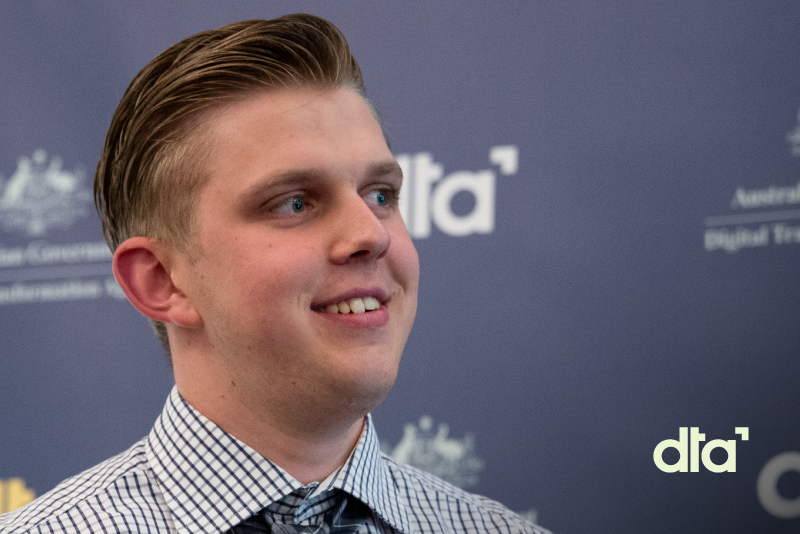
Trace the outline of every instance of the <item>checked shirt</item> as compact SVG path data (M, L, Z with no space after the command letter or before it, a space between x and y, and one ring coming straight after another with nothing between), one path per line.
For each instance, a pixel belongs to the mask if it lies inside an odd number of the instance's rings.
M373 424L369 415L359 442L346 463L324 481L306 486L193 409L174 387L162 412L148 436L123 453L59 484L56 488L21 509L0 516L0 534L109 533L171 533L192 534L242 532L260 516L274 532L338 532L339 525L353 524L359 534L380 533L427 534L451 533L546 534L545 530L528 522L493 500L470 494L431 475L395 461L381 453ZM333 512L333 526L319 519ZM284 524L293 525L294 530L280 530Z

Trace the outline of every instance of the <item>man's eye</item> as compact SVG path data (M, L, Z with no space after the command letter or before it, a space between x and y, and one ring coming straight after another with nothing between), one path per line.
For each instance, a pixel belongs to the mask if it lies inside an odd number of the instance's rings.
M273 209L274 213L283 214L294 214L303 212L306 207L306 202L304 198L295 196L296 197L290 197L286 199Z
M393 197L393 192L389 190L374 190L369 193L366 198L367 203L381 207L383 207L391 204Z

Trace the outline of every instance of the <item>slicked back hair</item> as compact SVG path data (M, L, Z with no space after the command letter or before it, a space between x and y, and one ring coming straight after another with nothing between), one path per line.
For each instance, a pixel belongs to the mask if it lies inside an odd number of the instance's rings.
M363 96L364 90L361 72L342 33L328 20L306 14L293 14L270 20L243 21L193 35L168 48L148 64L129 85L112 119L95 175L94 197L107 243L113 252L126 239L136 236L156 238L190 254L197 225L194 207L199 193L208 178L203 172L208 146L202 133L202 119L211 110L264 90L308 87L324 89L349 88ZM167 352L169 348L166 330L162 322L150 321Z

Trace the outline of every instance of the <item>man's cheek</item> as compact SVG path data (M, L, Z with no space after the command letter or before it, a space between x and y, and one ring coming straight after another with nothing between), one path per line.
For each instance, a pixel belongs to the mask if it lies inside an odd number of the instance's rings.
M394 261L396 265L395 276L402 281L407 290L412 291L416 293L419 277L419 261L416 249L409 238L404 242L399 243L393 255Z

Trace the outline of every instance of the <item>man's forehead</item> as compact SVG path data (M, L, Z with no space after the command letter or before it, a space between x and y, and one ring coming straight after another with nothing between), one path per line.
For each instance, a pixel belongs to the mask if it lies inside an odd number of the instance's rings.
M361 96L349 89L325 90L302 88L258 93L214 111L196 131L204 137L209 150L208 171L212 174L238 169L254 179L256 172L268 172L276 176L287 174L313 174L336 165L350 165L358 168L358 172L377 175L397 172L396 165L386 143L381 127L370 107Z
M206 126L213 125L218 129L227 128L235 131L236 127L234 123L243 116L237 116L237 110L246 108L251 111L243 113L245 118L252 118L255 110L259 119L278 121L293 112L300 112L311 107L322 110L326 104L332 104L336 96L345 95L356 104L362 104L370 113L375 121L379 123L376 113L368 100L354 90L347 87L321 87L309 85L303 85L296 87L268 88L249 90L238 94L234 94L229 98L211 107L202 114L200 119Z

